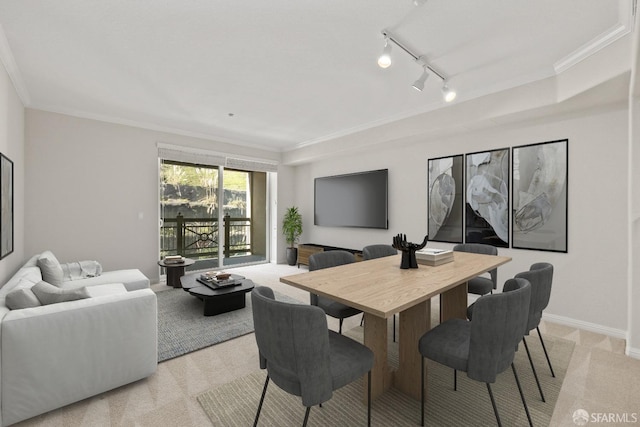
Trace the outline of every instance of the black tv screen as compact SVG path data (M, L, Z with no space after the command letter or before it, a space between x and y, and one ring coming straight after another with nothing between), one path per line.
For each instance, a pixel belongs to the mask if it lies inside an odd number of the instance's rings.
M388 229L388 169L379 170L350 174L315 178L314 187L314 224L320 226L373 228Z

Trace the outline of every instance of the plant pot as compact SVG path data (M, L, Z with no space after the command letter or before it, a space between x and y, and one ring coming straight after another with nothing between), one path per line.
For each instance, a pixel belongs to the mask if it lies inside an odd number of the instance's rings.
M286 248L286 253L287 261L288 265L292 266L296 265L297 261L297 248L293 247L294 248L290 247Z

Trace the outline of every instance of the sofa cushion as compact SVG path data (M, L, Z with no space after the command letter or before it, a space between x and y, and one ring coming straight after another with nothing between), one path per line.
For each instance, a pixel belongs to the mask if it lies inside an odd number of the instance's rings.
M116 270L103 272L100 276L96 277L88 278L70 282L66 282L62 287L73 286L79 286L81 285L89 287L97 285L113 283L123 283L127 290L130 291L149 288L150 282L148 278L138 269L128 269L124 270Z
M87 291L92 298L95 297L118 294L126 294L128 291L122 283L112 283L110 284L98 285L90 286L86 287Z
M89 298L90 295L85 287L77 288L59 288L45 281L41 281L33 286L31 289L41 303L45 305L68 301L72 301L80 299Z
M61 286L63 281L63 271L61 265L55 257L51 258L42 256L38 259L37 264L41 271L43 280L55 286Z
M29 288L20 288L13 290L7 294L5 302L7 307L12 310L28 308L32 307L36 307L42 305L40 301L36 296L33 291Z

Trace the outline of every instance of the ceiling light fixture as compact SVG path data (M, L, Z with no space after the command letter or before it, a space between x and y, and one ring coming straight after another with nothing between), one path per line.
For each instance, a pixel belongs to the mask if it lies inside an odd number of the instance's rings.
M378 60L378 65L386 69L391 63L391 59L389 55L392 41L397 46L408 54L418 63L423 67L423 73L417 81L412 85L415 89L422 91L424 87L424 83L428 77L428 73L434 74L443 81L443 85L442 89L445 102L450 102L454 100L456 96L456 92L447 86L447 77L430 65L424 57L416 54L403 43L399 41L397 37L393 35L387 30L383 30L382 33L385 38L385 46L382 54ZM386 62L382 60L386 58Z
M415 0L413 1L414 5L418 7L423 5L427 3L427 0Z
M425 81L426 81L429 75L427 70L426 67L425 67L421 76L413 83L412 87L418 91L422 91L424 88Z
M378 65L382 68L388 68L391 64L391 55L390 57L391 49L391 45L388 38L386 38L385 41L385 45L382 53L378 59Z
M445 101L447 102L451 102L456 98L457 94L453 89L449 88L445 80L445 82L442 88L443 96Z

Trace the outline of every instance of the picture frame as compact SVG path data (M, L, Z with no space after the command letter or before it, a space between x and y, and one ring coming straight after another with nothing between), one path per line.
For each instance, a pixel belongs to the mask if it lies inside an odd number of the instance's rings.
M430 241L453 243L463 243L464 195L464 159L463 154L450 156L428 159L428 192L427 196L428 206L428 235Z
M498 247L509 247L509 172L510 152L509 147L466 154L465 159L466 188L465 195L465 243L478 243L487 244Z
M564 139L512 147L512 177L513 181L512 190L512 248L568 253L568 139Z
M4 258L13 252L14 248L14 185L13 162L7 157L0 152L0 259Z

